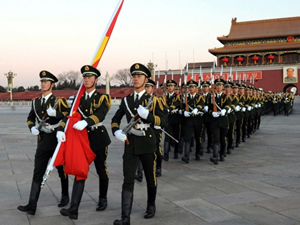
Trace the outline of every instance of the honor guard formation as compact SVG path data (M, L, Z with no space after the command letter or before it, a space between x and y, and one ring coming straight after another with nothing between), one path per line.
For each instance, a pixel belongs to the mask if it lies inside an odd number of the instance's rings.
M130 68L134 90L131 94L122 98L121 102L111 121L111 130L115 139L124 143L123 164L123 181L121 197L121 218L114 221L114 225L129 225L133 202L135 180L142 182L144 174L147 184L147 197L144 219L155 217L156 209L157 177L162 176L162 161L168 162L172 158L188 164L191 160L200 161L203 154L208 154L210 162L216 165L220 162L224 162L227 155L233 154L232 149L238 148L260 128L261 116L273 112L274 117L283 111L287 117L292 112L296 90L292 89L285 92L264 92L264 90L242 82L226 81L221 78L206 80L187 80L187 73L183 83L177 82L172 79L168 80L161 84L150 79L151 75L149 69L142 64L136 62ZM109 175L106 163L108 155L108 148L111 140L105 127L102 123L111 107L111 99L109 95L100 93L96 89L96 84L101 74L99 70L86 64L81 69L85 91L75 99L70 109L66 99L55 97L52 93L52 89L58 80L53 74L44 70L40 72L42 96L32 100L32 106L27 119L27 123L31 133L37 137L37 144L31 188L27 205L17 206L20 211L35 215L41 187L47 178L46 173L48 162L51 157L55 157L53 165L56 166L61 183L61 199L57 207L63 207L69 204L69 208L60 209L60 214L75 220L79 217L79 208L83 193L89 166L93 161L99 178L97 211L104 211L109 203L107 196L109 185ZM71 196L68 191L69 186L67 173L75 176ZM120 128L121 122L124 115L127 122L124 128ZM61 148L57 155L52 156L58 144Z

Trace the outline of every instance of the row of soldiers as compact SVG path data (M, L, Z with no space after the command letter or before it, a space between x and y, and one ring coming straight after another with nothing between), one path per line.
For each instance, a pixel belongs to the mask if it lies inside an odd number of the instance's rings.
M226 154L231 154L231 150L237 147L259 129L262 115L274 110L274 99L277 94L268 92L266 94L263 89L236 83L219 79L214 80L213 84L208 81L202 81L200 85L192 79L185 84L183 83L179 89L177 82L171 79L159 85L162 91L160 98L164 105L168 116L168 125L162 129L160 128L165 135L164 144L158 143L157 150L156 176L161 176L161 160L169 161L170 152L174 152L173 159L179 159L178 154L183 154L181 159L186 163L189 163L193 145L195 145L195 160L199 161L204 152L203 147L203 140L207 138L206 153L212 153L211 162L215 164L225 161ZM287 116L291 111L294 97L292 93L282 94L283 106ZM142 168L139 166L136 176L136 180L141 181L143 177ZM152 93L155 86L155 82L149 79L146 85ZM156 95L159 96L158 89ZM163 154L161 148L163 144Z
M290 91L282 92L278 91L274 92L270 91L264 94L265 99L265 103L264 112L266 114L270 112L273 112L274 116L276 116L284 110L285 116L289 116L293 109L294 101L295 95L294 97L294 92Z

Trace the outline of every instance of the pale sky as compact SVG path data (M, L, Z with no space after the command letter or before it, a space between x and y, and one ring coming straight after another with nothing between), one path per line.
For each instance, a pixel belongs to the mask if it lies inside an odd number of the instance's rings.
M183 0L125 0L110 40L98 67L103 76L107 72L112 76L117 70L128 68L134 63L138 62L146 64L150 61L154 61L158 68L162 70L166 69L166 60L168 60L168 69L178 69L187 62L213 61L215 57L209 53L208 49L222 46L217 37L229 34L232 18L237 17L237 22L245 21L291 17L299 16L300 8L300 0L294 0L285 1L279 0ZM72 70L79 71L82 66L90 63L100 40L111 16L119 0L13 0L0 0L0 85L7 87L7 80L4 74L11 71L17 74L15 81L15 87L21 86L25 87L39 85L39 72L46 69L55 75Z

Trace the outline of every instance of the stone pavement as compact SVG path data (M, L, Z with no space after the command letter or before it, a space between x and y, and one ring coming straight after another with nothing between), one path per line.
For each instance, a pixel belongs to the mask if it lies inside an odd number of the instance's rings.
M300 125L300 97L297 97L293 113L287 117L282 113L276 117L271 114L263 116L260 129L238 148L234 149L232 154L226 157L226 161L216 166L209 162L210 155L206 154L199 161L191 160L188 165L179 160L172 159L168 162L163 162L163 176L158 178L157 211L154 218L145 220L143 216L146 206L146 182L135 182L134 201L131 218L132 224L156 224L225 225L282 224L287 225L300 224L300 153L299 149ZM41 192L36 215L31 216L17 210L17 206L27 204L32 176L34 155L36 146L36 138L29 131L25 123L30 107L0 107L0 225L46 225L51 224L74 225L112 224L114 220L120 218L122 174L122 158L123 144L112 137L112 143L109 147L108 168L110 179L108 198L108 208L102 212L95 212L98 196L98 181L94 166L90 165L90 171L80 207L78 220L71 220L60 215L57 205L60 197L60 182L55 168ZM104 122L110 133L110 121L118 106L113 106ZM70 177L70 193L72 187L73 177Z

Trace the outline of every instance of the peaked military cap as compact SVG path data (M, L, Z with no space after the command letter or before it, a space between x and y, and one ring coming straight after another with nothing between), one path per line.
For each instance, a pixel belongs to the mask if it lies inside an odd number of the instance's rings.
M173 80L169 80L166 82L167 86L171 86L172 85L177 86L177 82Z
M155 86L155 82L151 79L148 79L148 82L145 83L145 86Z
M236 83L232 83L232 88L239 88L239 84L235 82Z
M160 88L164 88L164 83L161 83L160 86Z
M131 75L140 74L140 75L144 75L148 78L151 78L151 73L149 69L145 66L144 65L139 63L137 63L133 64L130 68L130 71Z
M227 87L227 86L232 87L233 85L233 83L229 81L225 81L224 86Z
M83 76L83 77L87 77L94 76L97 78L101 76L101 74L99 70L89 65L86 65L81 68L81 72Z
M59 81L58 80L54 75L49 72L45 70L44 70L42 71L41 71L39 75L41 79L39 80L42 81L47 81L47 80L55 83L55 82Z
M216 78L214 82L217 86L219 84L224 85L225 83L225 81L223 79L219 78L217 80Z
M187 82L187 84L189 87L192 86L198 86L198 83L196 82L197 81L191 80Z
M210 87L209 86L212 84L208 81L202 81L201 84L201 86L205 87L206 86Z
M240 88L242 89L243 87L245 90L246 86L244 84L240 84L239 87Z

